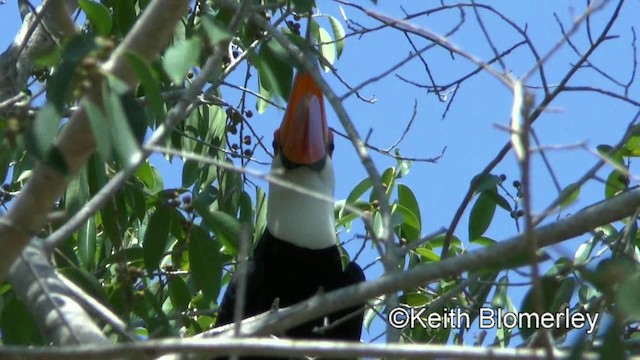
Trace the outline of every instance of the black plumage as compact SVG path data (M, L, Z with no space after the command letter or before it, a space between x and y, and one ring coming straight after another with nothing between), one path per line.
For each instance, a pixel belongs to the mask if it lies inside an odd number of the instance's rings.
M248 262L247 283L244 317L250 317L270 310L275 299L279 298L279 307L287 307L307 299L317 293L321 287L325 291L329 291L364 281L365 277L361 268L353 261L342 271L341 257L337 246L316 250L302 248L276 238L266 229L255 250L253 259ZM284 335L292 338L349 340L358 341L361 334L364 310L347 321L322 333L313 332L313 329L322 327L325 319L319 318L300 325L287 331ZM236 298L237 278L233 278L222 300L216 326L232 323ZM327 315L331 323L362 308L363 304Z

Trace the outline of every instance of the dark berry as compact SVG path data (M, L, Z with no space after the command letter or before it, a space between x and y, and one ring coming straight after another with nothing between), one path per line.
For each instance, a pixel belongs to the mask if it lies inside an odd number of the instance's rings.
M501 181L505 181L507 178L507 176L505 174L501 174L500 177Z
M243 141L244 144L246 145L250 145L252 141L251 137L247 135L248 136L244 136Z
M296 14L294 14L294 20L296 21L300 21L301 17L300 15Z
M514 180L513 183L513 187L517 189L520 188L521 184L520 181L516 180Z
M245 149L244 152L244 156L249 157L251 157L253 154L251 150L249 149Z
M245 112L245 114L247 118L251 118L253 116L253 112L250 110L249 110Z

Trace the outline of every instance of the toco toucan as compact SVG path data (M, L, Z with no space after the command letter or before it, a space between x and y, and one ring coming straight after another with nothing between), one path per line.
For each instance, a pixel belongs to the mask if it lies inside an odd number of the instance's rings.
M322 91L308 72L301 71L296 74L288 104L280 128L275 131L273 144L275 156L271 167L272 175L323 196L324 200L270 182L267 209L267 226L254 251L253 257L248 264L244 317L250 317L270 310L275 299L279 299L279 307L288 307L317 294L320 289L326 292L366 280L363 271L355 262L351 262L343 269L340 252L336 240L333 203L325 199L333 199L335 183L332 156L334 147L333 136L327 125ZM280 335L292 338L346 340L359 341L362 327L364 311L360 311L355 317L352 313L363 310L364 303L297 326ZM233 322L238 280L234 277L229 285L221 303L216 326ZM313 331L350 314L349 319L336 326L331 326L322 332Z

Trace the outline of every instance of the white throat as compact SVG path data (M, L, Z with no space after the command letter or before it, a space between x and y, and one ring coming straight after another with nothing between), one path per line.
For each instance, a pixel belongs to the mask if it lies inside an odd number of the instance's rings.
M301 247L311 249L323 249L336 244L334 212L334 202L319 199L276 184L271 183L269 187L267 218L267 226L272 235L280 239ZM313 192L320 194L324 197L333 199L335 184L333 169L331 159L327 158L324 168L319 172L306 167L301 167L290 170L284 168L279 156L275 156L272 165L272 174L281 179Z

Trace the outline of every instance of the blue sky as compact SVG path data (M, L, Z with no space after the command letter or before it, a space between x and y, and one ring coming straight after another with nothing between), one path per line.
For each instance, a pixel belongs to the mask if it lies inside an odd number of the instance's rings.
M463 83L445 119L441 118L447 103L439 101L435 95L400 81L395 74L419 83L428 83L423 65L416 59L383 79L364 88L361 92L363 96L377 98L376 104L368 104L352 96L344 103L362 138L371 130L370 143L384 149L400 137L417 101L417 116L410 132L399 147L404 156L430 158L438 156L446 146L446 154L436 163L414 163L409 175L400 181L413 189L420 204L425 234L449 224L474 175L478 174L508 140L510 135L498 126L508 126L512 102L512 92L490 75L480 74ZM543 145L562 146L584 142L593 151L598 144L616 144L637 109L625 103L593 93L573 93L561 94L535 123L535 130ZM353 87L387 69L408 55L412 48L402 33L392 29L384 29L358 37L348 37L341 59L334 64L341 76ZM553 15L554 11L566 28L585 8L585 1L489 1L496 9L527 30L538 52L543 55L562 38ZM609 34L621 36L602 45L591 60L619 81L626 82L632 72L631 26L637 25L640 3L631 1L626 3L618 21ZM337 177L336 199L345 198L356 184L366 175L351 145L344 139L337 137L334 161ZM546 153L562 187L577 180L598 158L584 149L565 149ZM474 69L474 65L457 55L453 61L447 52L437 48L423 54L438 84L448 83ZM485 61L494 57L472 13L469 9L462 29L449 39L459 47ZM547 171L537 155L532 163L533 209L539 212L558 195ZM521 40L518 34L493 15L483 12L482 16L500 52ZM556 84L579 57L565 45L545 66L548 83ZM1 35L0 49L7 46L19 27L19 17L14 1L0 6ZM419 25L442 35L460 20L456 10L413 19ZM402 5L408 13L418 11L425 2L381 0L377 7L364 1L358 3L391 16L403 17ZM498 241L517 234L514 222L507 213L498 209L491 227L485 235ZM577 202L559 216L564 216L604 198L604 184L591 180L582 190ZM272 132L280 122L283 113L272 108L262 115L253 115L252 124L269 145ZM520 47L504 60L513 77L518 77L533 67L534 59L525 47ZM581 69L568 85L587 85L622 92L610 82L590 69ZM506 188L514 193L510 183L520 176L514 155L509 154L493 173L507 175ZM166 187L180 186L180 167L169 166L158 156L153 156L153 163L164 171ZM611 3L592 17L593 36L597 37L616 4ZM368 27L380 24L353 8L343 6L346 17ZM556 247L551 256L573 256L578 241ZM572 39L582 52L587 49L588 42L583 24ZM455 232L467 245L468 209ZM320 11L341 18L337 3L322 1ZM374 160L380 171L395 164L395 160L373 153ZM328 73L326 78L339 96L348 90ZM223 96L237 99L238 91L222 86ZM329 125L343 131L337 119L329 109ZM629 97L638 99L639 91L637 83L630 89ZM373 279L380 274L380 268L372 268L366 276ZM527 85L540 86L539 77L534 76ZM360 263L366 263L376 255L371 250ZM514 304L519 307L521 292L514 293ZM267 155L257 151L255 158L268 161ZM412 36L419 48L427 42ZM606 168L599 176L605 179L611 168ZM321 24L330 30L329 22L320 18ZM362 230L355 228L345 239ZM268 170L265 166L251 165L257 169ZM352 254L359 243L348 248ZM375 330L364 339L377 335ZM438 2L428 2L431 7Z

